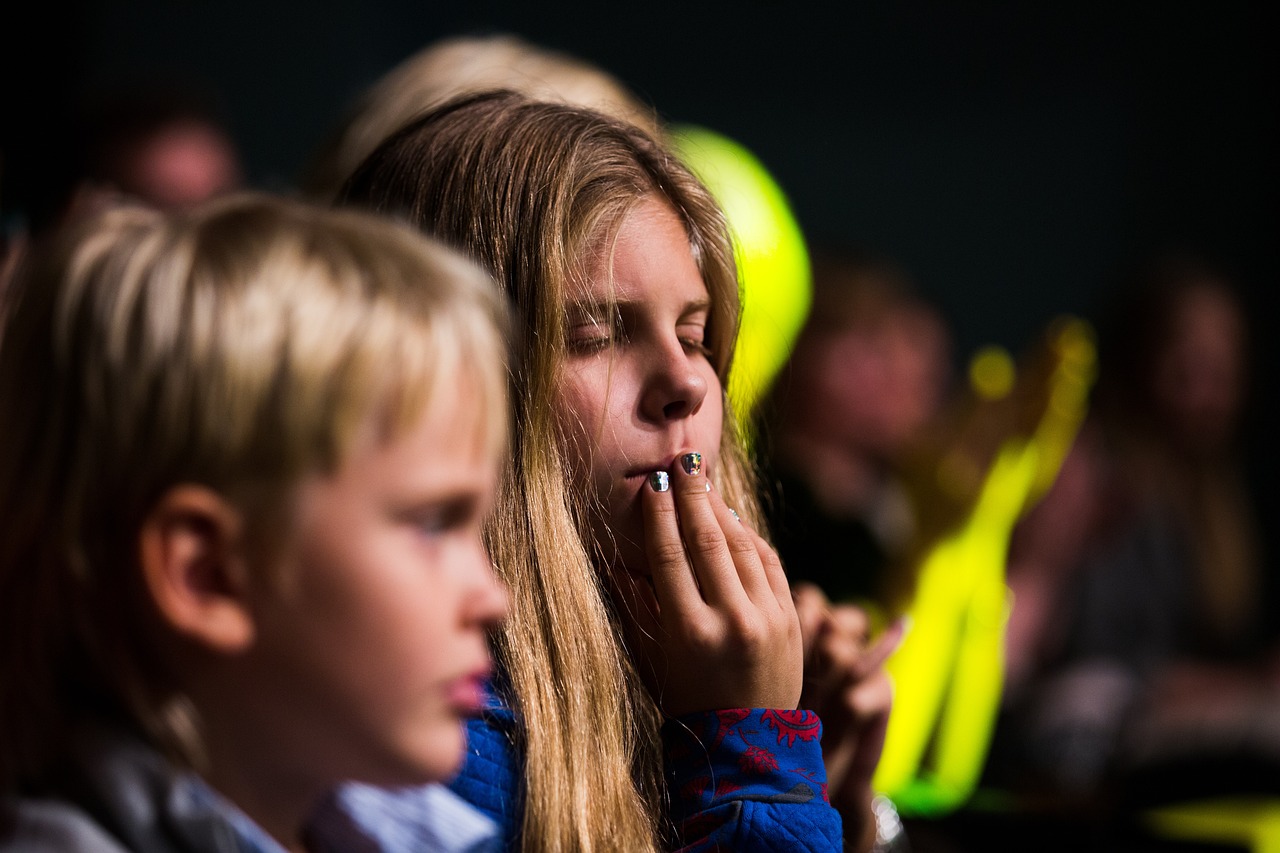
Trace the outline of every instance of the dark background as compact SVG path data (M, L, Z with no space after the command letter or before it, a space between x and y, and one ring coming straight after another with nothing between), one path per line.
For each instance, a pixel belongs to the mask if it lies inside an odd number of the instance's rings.
M856 0L827 13L806 2L683 4L481 2L242 0L199 2L72 0L8 5L0 21L0 63L8 101L0 128L10 221L30 154L56 151L60 112L88 91L151 75L203 85L220 98L254 186L288 191L314 147L357 93L402 58L442 35L504 31L590 59L620 77L671 121L701 124L737 139L760 157L784 187L811 242L869 246L898 258L947 313L961 356L990 341L1020 350L1057 313L1092 314L1120 266L1153 250L1174 246L1200 249L1234 273L1250 301L1259 339L1258 399L1265 403L1250 423L1255 478L1268 501L1275 469L1274 360L1269 298L1277 280L1277 35L1263 4L1191 2L903 2Z

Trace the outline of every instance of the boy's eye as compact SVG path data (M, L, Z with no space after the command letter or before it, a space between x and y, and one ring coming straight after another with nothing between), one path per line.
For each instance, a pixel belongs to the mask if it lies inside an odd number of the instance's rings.
M474 501L462 500L423 508L413 512L407 520L420 533L427 536L438 536L469 526L475 515Z

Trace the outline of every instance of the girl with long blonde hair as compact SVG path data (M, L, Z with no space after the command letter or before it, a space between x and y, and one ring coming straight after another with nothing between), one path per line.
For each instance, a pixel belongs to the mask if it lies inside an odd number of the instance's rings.
M497 278L520 318L511 369L514 435L497 506L486 533L493 562L512 590L512 610L496 641L500 671L489 716L472 726L468 763L454 787L505 826L510 843L528 851L663 849L672 845L742 849L840 849L841 819L827 801L817 715L798 709L803 683L801 622L778 557L760 534L755 484L725 394L740 307L731 241L721 212L705 188L670 154L641 130L585 109L498 92L462 97L426 114L386 140L352 175L341 200L397 216L469 254Z

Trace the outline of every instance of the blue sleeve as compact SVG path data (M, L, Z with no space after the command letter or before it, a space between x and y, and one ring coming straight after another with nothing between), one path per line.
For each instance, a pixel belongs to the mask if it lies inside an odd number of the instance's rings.
M690 715L666 722L663 729L666 769L673 818L683 851L801 851L807 853L842 850L842 820L827 799L827 785L820 744L821 722L811 710L728 709Z

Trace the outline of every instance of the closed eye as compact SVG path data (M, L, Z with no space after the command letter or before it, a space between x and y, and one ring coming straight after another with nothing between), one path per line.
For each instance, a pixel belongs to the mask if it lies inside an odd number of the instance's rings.
M615 310L611 311L605 306L592 306L591 308L581 307L570 311L570 316L566 337L566 346L572 353L590 353L602 350L613 344L627 340L626 330L620 314Z

